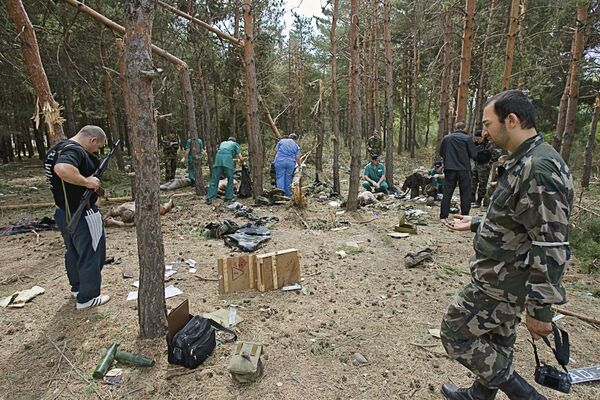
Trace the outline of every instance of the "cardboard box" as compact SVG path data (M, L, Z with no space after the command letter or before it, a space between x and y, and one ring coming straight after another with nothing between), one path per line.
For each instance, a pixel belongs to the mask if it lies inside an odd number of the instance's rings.
M256 256L256 275L257 279L256 286L259 291L263 292L279 288L297 283L300 283L300 267L299 254L297 249L288 249Z
M251 289L256 287L256 255L244 255L235 257L221 258L218 259L219 294L226 294L242 290Z
M179 332L189 321L192 317L189 312L189 301L185 300L178 306L170 312L167 316L168 332L168 338L169 343L178 331Z

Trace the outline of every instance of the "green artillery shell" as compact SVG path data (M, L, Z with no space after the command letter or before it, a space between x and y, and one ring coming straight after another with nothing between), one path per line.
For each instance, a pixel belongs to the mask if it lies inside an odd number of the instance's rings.
M119 344L114 342L106 351L100 362L93 373L93 377L97 379L102 379L108 370L112 363L114 359L117 348Z

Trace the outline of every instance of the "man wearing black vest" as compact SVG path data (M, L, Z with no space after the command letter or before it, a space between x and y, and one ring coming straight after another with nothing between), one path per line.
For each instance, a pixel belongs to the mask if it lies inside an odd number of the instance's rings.
M444 171L445 176L443 190L443 196L440 213L440 222L445 223L449 215L451 200L455 189L458 183L460 194L460 203L461 215L468 215L471 207L471 165L470 160L477 156L477 149L472 139L465 131L466 126L464 122L460 121L456 123L456 130L452 133L444 137L440 144L439 153L443 159Z
M101 216L96 205L98 196L95 192L90 199L89 208L85 210L78 222L75 230L71 235L66 228L73 214L77 210L83 194L87 188L96 191L101 190L100 180L93 175L100 163L96 153L106 144L106 133L98 126L86 125L71 139L61 141L49 150L45 159L46 174L49 181L56 206L54 218L63 236L66 249L65 258L65 265L68 279L71 286L71 295L77 300L76 309L85 309L109 302L110 296L100 294L101 280L101 272L105 259L105 235Z

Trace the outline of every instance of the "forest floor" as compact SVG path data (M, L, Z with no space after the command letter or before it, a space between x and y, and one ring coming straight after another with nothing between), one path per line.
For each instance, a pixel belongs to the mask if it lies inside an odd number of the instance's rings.
M113 297L105 306L77 312L63 267L64 246L59 231L32 232L1 238L0 249L0 297L38 285L46 291L20 309L0 308L0 399L297 399L440 399L439 388L446 381L468 386L474 377L465 368L447 358L439 340L428 331L439 328L442 317L455 292L469 281L467 259L472 253L472 233L452 233L438 223L439 208L391 198L384 200L387 209L375 206L338 215L330 204L310 198L307 209L301 212L287 205L254 208L259 216L276 215L281 221L271 227L272 238L257 254L292 248L300 250L304 292L251 291L220 297L217 282L198 278L217 278L217 258L236 254L220 240L204 238L201 234L204 224L229 218L245 223L223 208L220 199L210 206L195 197L175 198L175 209L161 218L166 262L192 258L197 261L197 272L191 273L181 264L170 282L183 291L183 295L165 300L169 310L189 298L191 314L197 315L236 304L242 321L237 327L238 339L265 342L264 375L258 382L244 386L233 382L227 370L232 345L221 345L194 373L169 379L166 340L139 340L137 302L125 300L139 274L135 229L107 227L107 256L122 260L103 267L103 292ZM0 167L0 205L51 202L39 161L30 160ZM155 358L156 365L149 368L124 367L124 379L120 385L107 385L90 377L105 347L118 340L121 348ZM557 323L571 334L571 368L600 364L600 328L572 317L565 317ZM570 302L564 308L587 315L600 316L599 276L579 273L578 260L574 260L564 280ZM411 205L426 212L427 225L418 226L418 234L396 240L387 235L398 221L399 209ZM519 325L515 356L516 369L532 383L535 362L524 324ZM570 396L543 388L539 390L550 399L599 399L600 383L575 385ZM34 220L53 214L53 207L1 211L0 226L23 219ZM403 264L405 253L429 247L433 250L433 261L409 270ZM331 231L333 219L352 221L348 230ZM359 366L353 354L359 352L369 362ZM124 267L134 271L134 279L122 278ZM541 345L542 359L553 360L548 349ZM343 249L348 255L342 259L335 252ZM243 198L242 203L251 206L251 200Z

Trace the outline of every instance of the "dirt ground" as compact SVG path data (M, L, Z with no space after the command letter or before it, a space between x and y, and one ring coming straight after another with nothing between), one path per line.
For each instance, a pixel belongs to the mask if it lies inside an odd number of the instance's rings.
M447 358L439 340L431 336L428 329L436 329L454 293L469 281L467 259L472 253L472 233L451 233L436 222L439 209L392 198L384 202L389 209L371 207L338 215L330 204L309 198L308 210L298 212L287 205L254 208L259 216L276 215L281 221L271 227L272 238L257 254L289 248L300 250L303 281L307 293L274 291L262 294L253 290L219 297L217 282L198 279L216 277L217 258L235 254L220 240L203 238L200 232L206 223L234 217L217 200L211 207L194 197L175 198L175 209L161 218L166 262L191 258L198 262L196 274L181 265L169 283L183 290L183 295L166 300L169 310L188 298L193 315L237 304L239 316L245 320L236 327L239 339L265 342L264 376L259 382L244 386L233 383L227 371L232 345L222 345L193 373L167 380L167 351L166 340L140 341L136 301L125 300L139 274L135 229L107 228L107 256L122 260L119 264L107 264L103 271L103 292L112 296L110 302L98 308L76 311L62 263L64 248L59 231L50 231L1 237L0 244L0 297L38 285L47 291L20 309L0 309L0 399L367 399L442 399L438 389L446 381L468 386L474 377L465 368ZM38 162L28 161L0 167L0 205L37 203L52 201ZM141 353L156 359L156 366L144 369L124 366L124 382L113 387L90 377L103 349L118 340L121 349ZM600 364L600 329L570 316L558 322L571 336L571 368ZM569 301L565 308L596 317L600 314L600 299L590 294L600 286L600 278L579 273L576 259L565 278ZM396 240L386 235L398 221L399 208L411 205L427 212L427 225L418 227L418 234ZM524 324L520 326L515 355L516 369L532 382L535 362ZM570 396L539 388L548 399L600 399L600 383L575 385ZM52 215L53 208L1 211L0 226L25 218L33 220ZM403 255L427 247L433 249L433 261L412 269L404 268ZM333 219L351 221L349 230L330 231ZM134 271L134 279L122 279L123 267ZM355 353L361 353L369 363L357 365ZM550 352L542 347L542 359L553 360ZM349 254L342 260L335 252L343 249ZM359 250L352 250L347 242L358 242Z

